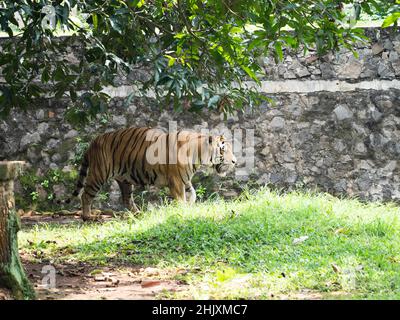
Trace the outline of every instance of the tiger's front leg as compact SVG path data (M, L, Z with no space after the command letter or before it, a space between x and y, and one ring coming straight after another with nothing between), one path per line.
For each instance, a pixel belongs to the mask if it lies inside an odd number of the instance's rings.
M94 197L85 190L82 195L81 198L82 208L82 212L81 217L83 221L89 221L91 217L91 206Z
M91 214L91 208L93 200L95 197L95 193L94 195L90 192L93 190L87 190L87 188L85 188L83 193L81 197L82 209L82 213L81 217L83 221L95 221L99 219L95 216Z
M87 178L82 196L81 195L82 211L82 216L81 216L83 221L94 221L99 220L99 218L91 214L91 209L92 203L95 197L100 189L103 185L104 184L103 180L99 179L98 182L94 177L94 176L89 175Z

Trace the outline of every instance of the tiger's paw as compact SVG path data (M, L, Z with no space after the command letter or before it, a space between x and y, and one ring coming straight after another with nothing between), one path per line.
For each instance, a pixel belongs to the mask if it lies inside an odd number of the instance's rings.
M143 212L141 211L140 210L136 208L135 210L131 210L127 211L129 212L135 216L137 216L141 214Z

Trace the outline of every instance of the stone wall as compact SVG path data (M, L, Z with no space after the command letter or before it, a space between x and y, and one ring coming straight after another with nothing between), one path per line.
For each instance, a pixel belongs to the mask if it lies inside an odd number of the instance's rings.
M232 175L221 185L219 180L213 181L219 186L215 189L226 195L232 195L228 186L235 188L237 179L254 181L258 183L287 188L300 187L374 200L400 200L400 169L398 165L400 150L400 38L398 30L367 29L366 33L371 39L371 44L359 46L357 50L359 57L355 58L352 53L345 50L319 58L311 52L307 55L286 52L285 61L276 65L271 58L263 59L266 73L261 90L272 100L255 110L246 110L226 118L209 109L195 116L191 113L177 113L167 108L161 111L151 98L134 98L128 107L124 107L124 98L130 87L122 87L114 91L109 114L83 129L75 128L63 120L66 101L47 100L25 113L13 112L8 120L0 120L0 160L26 160L39 176L50 169L59 169L65 172L71 171L77 161L77 155L91 137L109 130L130 126L158 126L166 128L169 121L176 120L179 128L228 130L239 129L253 129L255 140L255 167L249 176L236 177ZM59 182L51 187L58 198L70 193L69 187ZM111 203L115 203L118 193L114 186L111 190ZM49 194L40 185L37 190L45 196Z
M286 53L284 61L276 65L270 56L259 60L264 67L265 71L264 80L276 80L299 79L303 81L314 80L345 80L351 82L356 82L361 80L382 79L394 79L400 77L400 40L399 29L386 29L372 28L365 30L365 34L370 40L369 44L359 43L355 48L358 55L356 58L349 50L343 49L336 53L331 53L326 55L319 59L315 52L310 51L306 55L302 52L296 54L290 53Z

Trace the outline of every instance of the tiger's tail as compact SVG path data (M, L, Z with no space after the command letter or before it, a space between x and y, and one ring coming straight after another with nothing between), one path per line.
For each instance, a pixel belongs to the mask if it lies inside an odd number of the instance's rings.
M78 180L76 186L76 188L72 194L73 197L77 197L82 189L83 189L85 180L86 180L89 164L89 158L88 153L87 151L84 155L81 165ZM71 198L70 198L65 201L67 204L71 202Z

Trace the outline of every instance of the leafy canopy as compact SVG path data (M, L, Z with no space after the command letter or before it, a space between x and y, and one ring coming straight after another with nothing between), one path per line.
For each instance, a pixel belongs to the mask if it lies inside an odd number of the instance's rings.
M122 75L143 92L151 90L164 105L173 102L175 107L196 110L206 107L217 108L222 112L229 112L260 102L261 97L256 91L245 86L243 81L251 79L258 82L258 74L261 70L258 57L271 53L278 59L282 59L285 48L303 49L316 48L319 54L344 46L351 49L354 43L363 39L363 32L353 26L362 13L384 17L384 27L396 24L399 17L400 0L319 0L132 0L128 1L110 0L59 0L55 1L37 0L0 1L0 28L10 38L1 40L0 65L2 75L0 79L0 112L4 116L15 106L26 110L36 99L45 95L58 98L68 98L71 102L67 112L68 117L77 121L94 117L97 113L106 111L109 97L103 90L106 86L117 86ZM75 46L75 60L66 51L69 46ZM349 13L344 6L351 6L349 19ZM58 37L65 32L68 36Z

